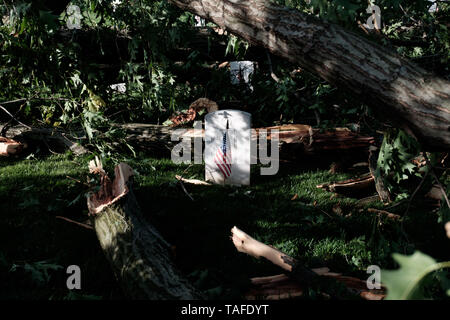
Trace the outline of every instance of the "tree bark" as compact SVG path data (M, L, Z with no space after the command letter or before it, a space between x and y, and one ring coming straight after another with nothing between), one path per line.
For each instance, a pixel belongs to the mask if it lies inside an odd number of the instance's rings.
M70 134L60 129L29 127L23 125L9 126L0 124L0 132L7 138L14 139L20 142L25 142L28 144L33 144L40 145L43 141L50 150L58 152L63 152L68 149L72 151L76 155L82 155L87 153L87 149L86 149L78 143L73 141ZM82 130L78 130L75 134L83 135Z
M262 129L267 130L269 140L271 139L270 130L279 130L280 154L280 159L292 160L305 156L315 156L322 157L323 154L341 156L341 153L347 153L352 155L352 160L357 161L360 157L365 157L369 147L374 143L374 138L357 134L345 128L337 128L333 131L322 132L307 125L288 125L255 129L257 134ZM184 138L191 139L197 137L203 137L204 132L190 128L174 128L166 126L150 124L131 123L127 124L114 124L114 126L125 131L126 135L126 141L137 150L143 151L152 156L158 156L171 157L171 151L180 141L171 141L172 134L178 129L185 131L179 138L180 140ZM20 125L7 128L6 137L30 144L38 144L43 141L52 151L63 152L69 148L76 155L81 155L89 152L78 143L73 141L71 135L60 129L40 128L31 128ZM81 129L72 133L77 136L85 135ZM114 147L124 147L120 142L111 142ZM251 139L257 139L256 134ZM3 127L0 123L0 132ZM99 132L94 130L95 135Z
M169 300L178 299L185 300L200 299L201 295L183 276L174 265L170 257L171 247L162 237L155 228L146 221L141 212L138 204L130 188L129 179L133 172L128 165L122 163L115 168L115 179L112 183L101 168L91 168L91 172L99 172L102 176L102 184L99 192L90 196L88 200L88 207L93 220L94 227L101 246L118 280L126 295L132 299Z
M253 44L263 46L273 53L301 66L331 83L346 89L374 109L380 118L387 118L417 138L426 150L450 150L450 82L431 75L421 68L380 46L364 38L333 24L321 21L315 17L262 0L168 0L178 7L196 14L215 23L223 28Z

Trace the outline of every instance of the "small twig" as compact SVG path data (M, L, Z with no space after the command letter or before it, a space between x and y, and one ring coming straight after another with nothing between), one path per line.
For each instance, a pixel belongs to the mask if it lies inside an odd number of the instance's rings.
M0 109L1 109L6 113L13 119L19 123L20 124L28 128L28 129L32 129L32 128L25 124L21 122L16 118L5 108L1 105L0 104Z
M18 99L9 101L5 101L0 103L1 104L3 105L16 103L19 102L26 101L29 99L25 98L22 98Z
M417 193L421 188L427 177L430 171L431 170L428 170L423 177L420 183L411 196L409 200L407 208L403 216L404 216L405 218L408 213L412 203L413 199Z
M189 165L183 172L184 175L193 165L192 163L190 164Z
M178 180L178 181L186 195L193 201L195 201L194 199L189 193L186 189L182 181L180 180Z
M402 10L406 17L407 17L413 21L413 22L417 23L417 22L414 18L410 16L402 6L403 5L399 4L400 9Z
M90 187L92 186L88 184L72 177L66 175L67 178L79 183L85 185L89 187Z
M370 34L366 27L361 23L362 22L358 20L357 22L359 27L368 35Z
M426 153L424 151L424 157L427 163L430 167L430 170L433 176L433 177L441 190L448 207L450 208L450 202L447 196L447 194L441 183L434 170L434 168L429 160L429 159Z
M78 222L62 216L56 216L55 218L61 219L71 223L73 223L77 225L87 229L94 230L94 228L90 225L84 223Z

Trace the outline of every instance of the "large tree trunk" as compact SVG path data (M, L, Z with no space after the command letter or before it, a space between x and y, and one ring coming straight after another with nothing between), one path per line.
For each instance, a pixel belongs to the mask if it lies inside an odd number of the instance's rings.
M101 246L117 278L127 297L134 299L169 300L177 299L189 300L202 298L200 294L178 270L174 265L171 258L171 247L162 237L156 229L146 221L130 188L129 179L133 172L129 166L123 163L119 164L115 169L115 181L111 182L101 167L95 164L90 166L91 172L99 172L102 177L102 184L99 192L90 196L88 200L88 207L94 223L95 230Z
M336 25L324 22L314 17L295 10L282 7L262 0L168 0L182 9L190 11L215 23L221 27L254 44L264 46L273 53L289 60L318 75L331 83L347 89L373 108L380 116L387 118L417 137L427 150L450 150L450 82L427 74L424 70L382 47L344 29Z
M323 165L335 160L348 162L349 167L352 163L367 160L369 146L375 142L375 138L354 133L345 128L337 128L333 131L322 132L307 125L294 124L256 129L256 134L252 136L253 141L257 139L257 131L264 129L268 131L267 139L271 140L271 130L279 130L279 159L291 161L306 158L313 159L323 159ZM177 128L150 124L131 123L114 125L126 132L126 141L137 150L145 152L150 155L158 157L170 157L173 148L180 141L171 141L171 137ZM45 128L31 128L20 125L9 127L5 134L7 138L14 139L27 144L37 146L43 141L51 151L63 152L68 148L76 155L84 154L88 151L74 140L71 135L61 130ZM189 128L183 128L184 132L180 138L189 138L192 142L194 138L203 138L204 134L203 130L196 130ZM112 145L119 148L124 146L122 142L113 142ZM76 130L73 134L77 136L83 136L82 129ZM0 132L3 127L0 123ZM314 160L313 163L319 164Z

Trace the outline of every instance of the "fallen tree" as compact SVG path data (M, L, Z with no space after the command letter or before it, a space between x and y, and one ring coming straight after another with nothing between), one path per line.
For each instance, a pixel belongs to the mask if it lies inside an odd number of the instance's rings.
M162 237L155 228L146 221L130 188L130 178L133 174L132 168L122 162L115 169L115 178L112 182L103 170L100 163L91 162L90 167L91 172L101 174L101 186L99 191L88 198L88 208L93 221L93 225L101 246L125 294L132 299L170 300L174 299L189 300L201 298L201 294L187 281L174 265L171 258L171 247Z
M450 82L432 75L410 62L374 43L333 24L321 21L315 17L262 0L237 1L217 0L168 0L178 7L196 14L215 23L222 28L256 45L264 46L273 53L301 66L331 83L347 90L369 105L383 118L387 118L417 138L427 150L450 150Z
M324 153L345 152L358 155L367 158L369 148L376 140L372 137L366 136L355 133L346 128L339 128L322 132L318 129L313 129L310 125L295 124L255 129L252 139L257 139L260 130L267 130L267 140L271 140L273 130L279 130L280 159L293 159L303 156L319 155ZM159 125L135 123L113 124L114 127L125 131L126 136L125 140L137 150L144 151L151 155L170 157L172 148L183 139L203 138L205 130L198 130L190 128L175 128ZM71 133L58 129L29 127L21 125L17 125L8 128L5 134L7 138L31 144L37 144L43 141L53 150L60 152L69 149L77 155L87 153L86 149L76 142L75 136L82 136L83 132L81 129ZM172 136L176 130L182 130L178 141L172 141ZM119 147L121 142L112 142L113 146ZM3 127L0 123L0 132ZM94 129L95 134L100 133ZM355 157L356 162L359 157Z
M89 163L90 173L99 174L101 183L98 191L90 194L87 201L91 222L104 253L112 268L114 273L126 296L132 299L146 299L159 300L172 299L188 300L204 298L202 294L184 277L174 264L171 257L172 248L143 215L131 189L131 178L134 174L132 168L123 162L115 167L115 179L111 180L103 169L100 160L97 158ZM288 276L284 275L251 279L252 287L249 292L245 295L247 299L263 298L270 299L284 299L303 295L304 290L315 283L319 277L332 278L345 285L349 293L356 294L365 299L383 299L385 290L367 290L366 283L359 279L331 272L328 268L309 269L301 265L298 261L278 250L254 239L234 226L232 230L232 240L238 251L246 253L256 257L264 257L284 270L289 272Z

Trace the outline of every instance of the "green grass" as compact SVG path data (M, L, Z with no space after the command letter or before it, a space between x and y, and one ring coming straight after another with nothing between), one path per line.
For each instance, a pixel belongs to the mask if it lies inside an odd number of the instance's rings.
M266 261L258 260L237 252L229 238L233 225L238 227L257 239L271 245L299 259L308 267L328 266L334 271L365 278L367 265L377 264L384 268L395 268L390 256L392 252L411 253L416 248L436 258L445 257L449 248L433 214L411 211L405 224L408 242L397 222L380 220L357 205L357 199L340 197L316 188L317 184L351 177L347 174L331 174L326 170L283 167L276 176L260 176L258 167L252 168L251 186L244 187L184 185L195 201L186 195L174 178L176 174L189 178L203 179L203 165L175 165L170 160L146 158L140 155L139 159L107 159L105 166L109 173L119 160L128 163L137 171L133 188L143 212L169 242L176 247L176 264L193 282L211 298L224 298L239 297L245 290L250 277L279 274L280 270ZM54 299L91 298L114 299L123 297L99 246L94 232L55 218L59 215L80 221L88 219L85 193L89 190L83 183L89 180L87 164L90 157L75 158L68 154L57 156L53 155L39 159L0 159L0 280L2 284L0 299ZM82 290L75 295L67 290L65 269L72 264L80 265L82 272ZM57 270L49 270L49 279L42 280L43 269L41 261L46 261L51 266L62 266ZM398 206L394 212L403 213L406 207ZM340 215L333 213L333 207L342 209ZM382 204L375 202L370 206L381 208ZM420 220L421 226L408 222ZM291 200L296 193L297 199Z

